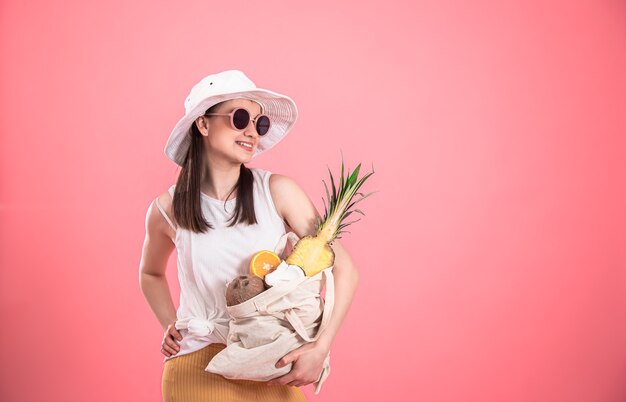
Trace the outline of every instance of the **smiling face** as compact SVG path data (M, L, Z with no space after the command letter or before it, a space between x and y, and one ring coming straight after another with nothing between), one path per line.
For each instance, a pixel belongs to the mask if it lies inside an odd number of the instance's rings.
M252 158L258 146L260 139L259 135L254 124L251 121L246 128L242 130L238 130L231 125L231 118L228 116L213 116L201 116L196 121L197 126L204 139L205 148L209 160L214 161L225 161L236 164L245 163L249 162ZM251 119L255 119L261 112L261 108L259 104L253 101L246 99L233 99L224 102L218 106L217 110L211 111L215 113L229 113L240 107L245 108L251 114Z

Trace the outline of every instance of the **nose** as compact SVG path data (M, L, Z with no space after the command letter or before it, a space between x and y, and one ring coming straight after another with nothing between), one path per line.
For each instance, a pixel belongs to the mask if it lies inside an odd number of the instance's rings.
M245 129L244 132L246 136L254 137L258 137L260 136L256 128L256 122L254 122L251 120L248 125Z

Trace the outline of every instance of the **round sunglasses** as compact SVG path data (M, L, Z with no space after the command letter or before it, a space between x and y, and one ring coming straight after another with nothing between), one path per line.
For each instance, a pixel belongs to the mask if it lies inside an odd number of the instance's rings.
M248 127L251 120L255 124L256 130L259 135L265 135L269 131L271 124L269 117L267 115L261 114L254 119L251 119L250 114L245 108L237 108L229 113L205 113L206 117L212 115L219 116L229 116L231 125L235 130L241 131Z

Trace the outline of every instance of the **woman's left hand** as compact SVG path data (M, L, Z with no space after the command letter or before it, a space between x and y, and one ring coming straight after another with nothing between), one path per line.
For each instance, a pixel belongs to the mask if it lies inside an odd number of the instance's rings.
M290 372L280 377L275 378L267 382L267 386L276 384L300 387L310 384L318 380L323 367L323 363L327 355L329 350L321 345L312 342L304 345L290 352L283 357L276 363L277 369L293 362L293 364Z

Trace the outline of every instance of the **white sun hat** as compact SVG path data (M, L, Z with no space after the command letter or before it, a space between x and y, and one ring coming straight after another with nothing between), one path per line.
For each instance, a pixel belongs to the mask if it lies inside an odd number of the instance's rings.
M283 139L296 121L298 112L295 102L287 96L265 89L259 88L242 72L238 70L229 70L206 76L192 88L184 103L185 109L185 115L181 118L172 131L164 149L166 156L177 164L183 166L191 141L191 126L197 118L205 114L208 109L218 103L228 100L239 98L252 100L260 104L262 108L262 112L270 118L271 126L268 132L260 137L258 145L253 157L271 148Z

